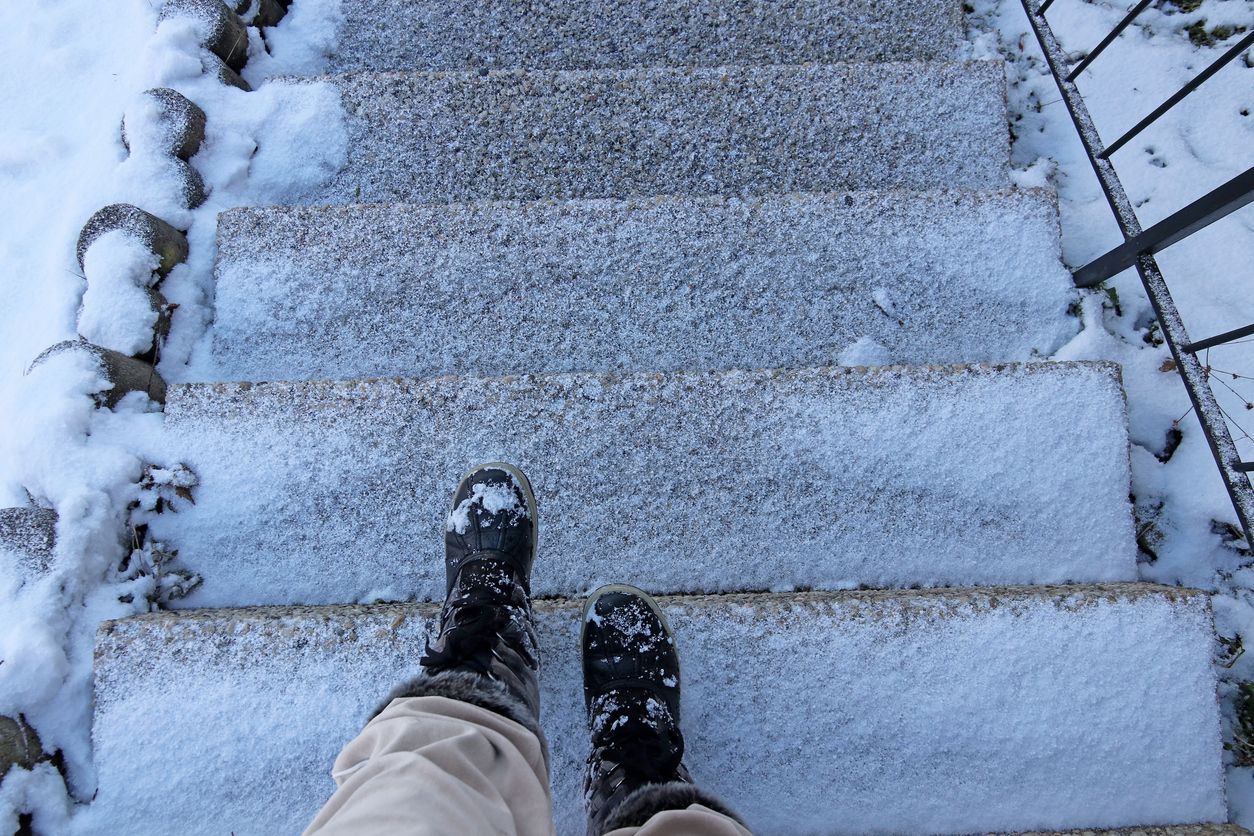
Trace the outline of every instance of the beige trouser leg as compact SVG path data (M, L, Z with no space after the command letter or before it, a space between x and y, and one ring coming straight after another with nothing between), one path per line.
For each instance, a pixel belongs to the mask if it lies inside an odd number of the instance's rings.
M553 835L548 775L541 741L522 725L476 705L437 696L397 698L342 749L331 771L338 787L304 833L323 835L411 834L425 836L472 836L476 834ZM748 832L731 818L699 805L684 810L666 811L653 816L644 826L616 829L613 836L748 836Z

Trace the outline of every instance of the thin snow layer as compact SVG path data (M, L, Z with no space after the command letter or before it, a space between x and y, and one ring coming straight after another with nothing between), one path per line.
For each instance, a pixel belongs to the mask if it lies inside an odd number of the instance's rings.
M539 595L574 595L608 582L629 582L657 592L1126 580L1135 577L1124 403L1114 365L1047 364L1026 366L853 369L497 378L172 386L166 410L169 457L187 463L200 477L194 506L153 521L151 531L206 581L186 603L195 606L440 599L444 589L441 533L450 495L462 473L480 461L511 461L528 473L538 496L541 564L532 587Z
M56 514L51 509L14 507L0 509L0 567L0 571L14 572L19 583L46 571L51 562L55 543Z
M560 70L662 66L829 63L853 60L907 60L951 57L960 31L960 7L955 0L886 3L869 0L785 0L749 7L741 0L696 0L653 2L634 0L548 0L526 3L485 3L480 0L378 0L347 4L333 63L339 70L444 70L532 68Z
M1054 351L1076 332L1067 308L1076 294L1058 256L1056 206L1042 191L980 193L943 191L783 195L752 199L682 198L413 206L291 207L234 210L221 216L212 366L191 371L192 379L261 380L343 378L371 375L506 374L533 372L803 366L829 364L859 340L872 340L882 347L873 364L1024 360Z
M1017 831L1225 820L1219 728L1211 663L1211 622L1205 596L1177 589L1129 585L1112 587L774 595L661 600L676 634L683 672L686 761L698 784L721 796L760 834ZM300 831L333 790L329 769L337 752L391 687L414 673L436 611L434 606L387 605L370 607L270 609L149 616L105 626L98 638L95 744L102 777L99 796L79 817L77 832L188 833L287 833ZM580 777L588 745L580 681L577 604L538 603L543 721L549 739L558 832L575 835L584 829Z
M122 230L116 230L100 236L85 253L84 264L87 285L78 319L79 333L91 343L129 355L137 355L151 348L158 314L150 288L157 279L156 269L160 260L142 240Z
M1002 188L1008 185L1004 74L999 64L986 62L930 62L568 72L418 73L349 74L327 79L341 91L349 132L348 163L328 188L309 192L307 203L420 202L682 194L744 194L852 188Z

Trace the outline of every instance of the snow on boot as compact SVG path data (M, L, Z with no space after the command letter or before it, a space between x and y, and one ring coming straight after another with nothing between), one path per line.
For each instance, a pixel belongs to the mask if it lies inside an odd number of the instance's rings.
M697 788L683 763L684 741L680 728L680 670L674 637L657 603L643 591L627 585L609 585L595 591L585 607L582 642L585 699L591 730L592 750L587 763L584 784L589 836L597 836L620 827L642 826L657 812L700 804L736 818L722 803Z
M446 524L446 599L441 612L439 633L421 660L425 675L403 686L390 696L443 696L475 704L517 721L544 739L539 727L538 650L530 602L530 577L536 547L536 505L529 482L519 469L504 463L489 463L474 469L459 483Z

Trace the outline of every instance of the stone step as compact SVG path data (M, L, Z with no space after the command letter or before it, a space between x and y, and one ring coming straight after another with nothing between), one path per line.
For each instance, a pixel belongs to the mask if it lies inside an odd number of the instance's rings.
M322 79L338 87L346 117L348 157L344 168L306 202L341 204L359 202L433 203L501 199L518 200L708 194L751 195L778 192L854 189L1004 188L1009 185L1004 72L1001 62L933 62L557 72L550 71L348 74ZM307 79L288 79L287 84L314 83Z
M55 551L57 515L54 510L32 507L9 507L0 509L0 567L4 577L10 576L19 583L33 580L47 573L52 565Z
M687 762L698 782L729 801L758 833L983 832L1221 821L1226 819L1208 598L1197 591L1132 584L1092 587L742 595L663 599L682 657ZM435 612L433 605L379 605L370 607L270 608L157 614L104 624L97 638L94 749L100 791L85 816L86 831L116 833L119 821L131 832L220 833L296 833L334 789L328 772L336 754L390 687L413 675ZM537 603L542 659L542 715L552 752L552 779L559 834L582 834L584 825L579 781L587 745L578 662L578 601Z
M477 462L514 461L532 477L540 509L540 561L533 583L536 594L574 596L610 581L633 582L660 593L1129 580L1136 578L1124 399L1117 366L1103 363L1049 363L1017 366L842 368L708 372L178 385L170 388L165 414L166 458L188 464L201 477L194 504L154 520L149 533L172 547L206 583L185 602L192 606L428 600L443 598L442 529L450 495L459 477Z
M618 69L631 67L826 62L857 60L911 60L948 57L955 52L962 29L960 4L954 0L879 2L868 0L778 0L767 3L729 0L541 0L520 3L507 0L372 0L345 4L338 28L338 44L330 64L340 70L356 70L577 69Z
M779 195L753 199L682 198L399 206L241 208L220 215L212 370L202 376L214 380L281 380L389 375L491 374L809 366L833 363L859 340L873 340L883 362L965 362L1022 360L1053 353L1076 329L1066 310L1075 290L1059 259L1056 205L1050 193L1035 190L994 192L867 192Z

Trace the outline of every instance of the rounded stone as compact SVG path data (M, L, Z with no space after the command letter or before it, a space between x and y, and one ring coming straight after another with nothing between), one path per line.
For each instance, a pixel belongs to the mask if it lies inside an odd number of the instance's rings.
M195 209L203 205L207 198L208 192L206 185L200 172L188 162L176 158L175 167L182 186L182 196L185 203L190 209Z
M69 352L79 352L94 359L108 383L108 387L93 395L98 407L112 408L128 393L134 391L144 392L149 398L161 404L166 402L166 383L151 363L125 355L117 351L101 347L80 339L64 341L56 344L42 352L31 364L25 374L31 373L50 358ZM157 330L161 332L163 325L168 328L168 316L164 314L158 323ZM158 311L166 311L164 300L153 291L160 305Z
M29 769L42 760L46 759L39 737L35 729L29 725L20 714L16 719L0 714L0 778L2 778L14 767Z
M241 0L236 7L236 12L250 25L260 27L270 27L278 24L287 13L288 3L281 2L281 0Z
M184 17L196 19L206 25L207 34L204 46L220 58L230 67L237 72L243 69L247 61L249 40L247 29L237 13L221 0L166 0L160 11L160 20Z
M83 266L87 250L96 239L107 232L122 230L138 238L156 254L160 260L157 271L161 277L166 276L175 265L186 260L188 253L188 243L185 235L165 221L137 207L127 204L114 204L100 209L90 217L82 229L77 243L76 252L79 265ZM184 191L188 196L190 205L194 207L204 202L204 183L199 174L189 164L180 161L182 166L191 171L192 175L184 174ZM200 202L193 205L189 199L200 196Z
M177 91L167 88L157 88L146 91L143 95L157 106L159 125L160 151L171 154L183 160L188 160L198 152L205 138L206 116L202 109ZM128 152L132 149L125 118L122 129L122 141Z
M225 85L234 87L245 92L251 92L252 88L237 72L228 66L215 56L212 59L216 66L215 71L219 82Z

